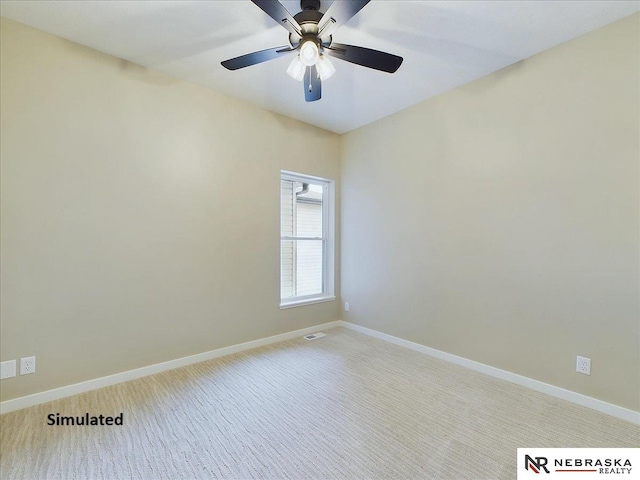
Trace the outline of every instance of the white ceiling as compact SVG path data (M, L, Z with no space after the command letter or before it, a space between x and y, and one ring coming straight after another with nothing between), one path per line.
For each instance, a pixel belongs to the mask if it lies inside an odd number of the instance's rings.
M214 1L27 1L0 1L0 15L127 60L202 85L277 112L338 133L344 133L485 75L556 45L639 11L640 1L566 1L482 1L421 1L373 0L334 34L334 41L377 49L404 57L404 62L396 74L388 74L332 59L337 74L323 83L322 100L312 103L305 103L302 85L285 74L290 58L283 58L235 71L228 71L219 64L223 60L255 51L286 44L289 33L248 0ZM281 1L292 14L299 12L299 1ZM320 10L325 11L332 1L325 0Z

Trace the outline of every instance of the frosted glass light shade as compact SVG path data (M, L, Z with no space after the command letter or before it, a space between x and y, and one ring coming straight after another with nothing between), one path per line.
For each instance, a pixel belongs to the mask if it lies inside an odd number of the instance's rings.
M319 58L319 53L317 45L313 41L309 41L309 40L304 42L300 48L299 56L301 61L304 65L309 66L315 65Z
M321 55L316 65L316 67L321 80L323 81L331 77L335 72L335 68L329 59L326 55Z
M299 81L303 80L306 68L306 67L301 61L298 55L296 55L288 67L287 72L291 77Z

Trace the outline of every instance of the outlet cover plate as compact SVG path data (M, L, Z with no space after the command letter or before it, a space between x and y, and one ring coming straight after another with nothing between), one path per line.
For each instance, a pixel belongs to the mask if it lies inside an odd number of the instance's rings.
M576 366L576 372L587 375L590 375L591 365L591 359L586 357L578 356L577 355Z
M5 361L0 363L0 379L12 378L16 376L16 360Z
M20 375L25 375L35 373L36 369L36 359L35 355L30 357L25 357L20 359Z

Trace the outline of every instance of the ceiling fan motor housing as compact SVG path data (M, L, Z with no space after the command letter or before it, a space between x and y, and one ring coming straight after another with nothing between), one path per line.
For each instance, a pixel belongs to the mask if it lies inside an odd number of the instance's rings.
M324 39L318 36L319 30L318 25L324 14L319 11L320 5L320 0L301 0L300 4L302 10L293 17L301 27L302 37L295 34L289 34L289 41L293 49L296 48L304 41L313 40L318 47L331 45L331 35Z
M320 0L301 0L300 2L300 6L302 11L309 10L314 10L319 11L320 9Z

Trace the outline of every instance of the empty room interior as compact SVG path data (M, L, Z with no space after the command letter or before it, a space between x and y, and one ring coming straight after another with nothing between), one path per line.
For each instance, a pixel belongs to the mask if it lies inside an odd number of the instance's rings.
M534 449L608 449L637 458L606 472L631 478L640 470L640 3L636 1L532 1L237 0L231 1L0 1L0 49L1 164L0 477L8 479L388 479L516 479L548 468Z

